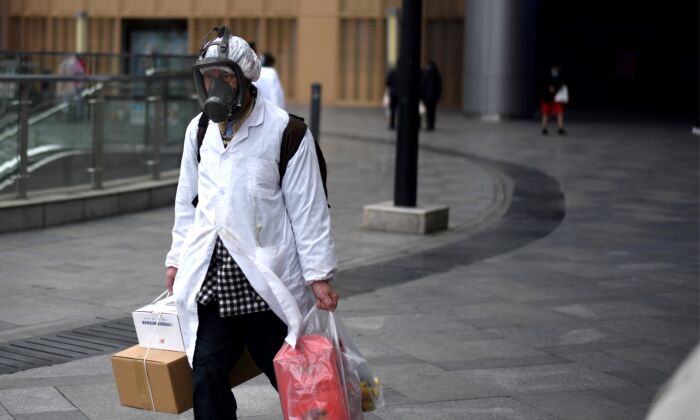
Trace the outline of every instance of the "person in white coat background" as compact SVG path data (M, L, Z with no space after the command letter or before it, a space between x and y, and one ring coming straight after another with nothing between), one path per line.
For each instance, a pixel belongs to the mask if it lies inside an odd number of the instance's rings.
M335 310L339 297L330 283L337 265L330 225L330 217L312 135L306 130L298 149L289 160L281 180L278 166L283 133L290 120L289 115L260 96L252 84L260 75L260 61L244 39L230 35L228 27L215 28L215 38L206 42L193 69L195 85L205 117L196 116L186 130L176 199L172 246L166 257L166 285L174 294L188 358L193 368L194 415L198 419L236 419L236 402L228 383L229 374L246 346L253 360L277 389L272 359L285 341L294 347L302 327L302 317L315 305L326 310ZM201 121L206 130L200 147L197 136Z
M254 83L258 90L258 94L264 98L268 102L282 109L285 109L285 99L283 87L274 66L275 60L273 56L268 53L264 53L262 57L262 66L259 79Z

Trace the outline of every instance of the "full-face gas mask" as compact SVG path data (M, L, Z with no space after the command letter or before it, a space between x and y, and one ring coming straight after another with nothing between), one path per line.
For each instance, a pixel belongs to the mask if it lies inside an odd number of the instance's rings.
M195 87L202 110L211 120L217 123L228 121L233 121L239 117L242 111L247 92L251 87L251 80L245 77L239 65L229 58L229 43L231 36L229 28L224 26L213 30L219 38L206 41L212 32L206 35L204 45L196 62L192 68ZM218 53L214 56L208 52L213 46Z

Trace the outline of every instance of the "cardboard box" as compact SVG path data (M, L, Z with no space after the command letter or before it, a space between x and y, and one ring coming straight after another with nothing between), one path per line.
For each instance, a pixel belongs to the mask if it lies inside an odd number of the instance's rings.
M164 350L150 349L144 370L144 359L147 349L139 346L134 346L113 355L111 359L116 383L122 405L149 410L153 410L146 377L147 370L150 383L152 396L156 411L178 414L192 407L192 372L185 353ZM262 373L253 362L246 348L230 374L229 380L232 388Z
M192 372L184 352L178 352L151 349L148 353L148 358L144 369L144 358L148 349L138 346L133 346L112 356L112 366L120 398L122 405L149 410L153 410L155 404L155 411L178 414L192 407ZM153 406L149 392L149 382L153 400ZM146 370L148 374L148 382L146 378Z
M132 315L134 322L135 328L140 346L155 349L183 352L185 351L182 334L173 296L170 296L153 304L147 305L133 312Z

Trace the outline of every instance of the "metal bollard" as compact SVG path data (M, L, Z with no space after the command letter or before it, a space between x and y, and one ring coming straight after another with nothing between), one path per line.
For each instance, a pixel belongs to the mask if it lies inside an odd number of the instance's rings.
M104 158L104 85L96 86L96 98L89 101L93 106L93 134L93 157L92 166L88 171L92 174L93 182L93 189L99 190L103 188Z
M321 100L321 83L313 83L311 86L311 99L310 122L310 130L316 142L320 144L320 122Z
M160 171L161 147L163 143L162 137L164 132L165 125L163 119L165 116L164 104L165 87L163 83L157 83L154 95L148 97L148 101L153 104L153 113L146 116L152 117L146 121L146 126L150 126L150 142L152 149L152 158L146 162L150 169L152 180L160 180Z

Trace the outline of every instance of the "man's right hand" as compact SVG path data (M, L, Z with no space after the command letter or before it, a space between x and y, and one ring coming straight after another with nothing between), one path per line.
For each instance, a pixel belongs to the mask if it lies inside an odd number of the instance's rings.
M168 267L166 271L166 286L170 294L172 294L172 290L175 279L178 269L175 267Z

